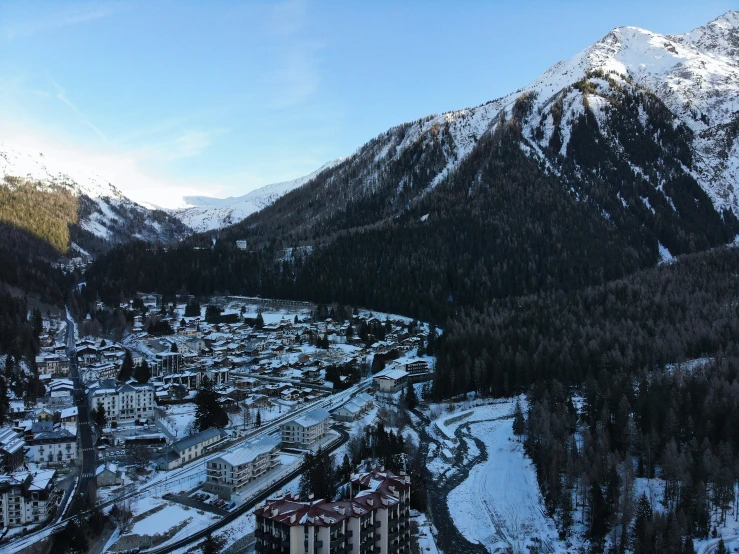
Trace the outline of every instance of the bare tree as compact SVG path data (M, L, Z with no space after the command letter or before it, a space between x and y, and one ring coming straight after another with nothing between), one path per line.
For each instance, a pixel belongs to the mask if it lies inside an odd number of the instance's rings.
M151 459L151 451L146 445L140 444L134 447L131 453L132 458L134 462L138 467L143 468L147 466Z
M129 531L133 517L133 506L130 499L125 499L114 504L110 512L110 518L114 525L119 529L121 534L123 534Z

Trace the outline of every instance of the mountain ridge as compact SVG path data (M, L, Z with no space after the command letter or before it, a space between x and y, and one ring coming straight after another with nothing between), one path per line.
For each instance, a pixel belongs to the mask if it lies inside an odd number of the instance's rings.
M120 190L93 170L80 166L70 166L63 160L47 157L43 153L30 151L6 144L0 144L0 185L11 189L21 187L34 190L29 194L54 195L66 190L78 199L76 217L69 219L74 247L81 253L97 253L109 249L112 245L136 239L169 243L180 240L191 232L184 224L161 210L152 210L127 198Z
M196 232L214 230L240 221L269 205L285 194L299 187L308 182L324 171L342 162L344 158L339 158L323 165L316 170L306 175L295 179L263 186L244 195L224 198L218 198L203 196L183 196L186 206L182 208L169 209L168 212L182 221Z

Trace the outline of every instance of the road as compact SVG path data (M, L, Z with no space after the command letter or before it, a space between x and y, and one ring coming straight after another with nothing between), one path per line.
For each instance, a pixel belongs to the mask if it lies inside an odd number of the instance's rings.
M82 461L80 478L77 483L75 494L86 494L90 482L94 479L97 463L89 412L89 407L83 384L80 379L76 353L76 347L74 335L75 324L67 313L67 345L70 364L70 373L73 382L75 403L78 409L78 431L82 456ZM77 515L73 512L79 509L79 504L73 504L67 514L68 518Z

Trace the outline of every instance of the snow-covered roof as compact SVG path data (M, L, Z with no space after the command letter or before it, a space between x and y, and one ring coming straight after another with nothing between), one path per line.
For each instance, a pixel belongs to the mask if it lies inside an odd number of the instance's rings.
M290 421L306 428L311 427L319 424L330 418L330 415L328 411L322 408L315 408L303 414L299 417Z
M221 461L235 467L253 462L259 456L269 452L278 447L280 443L280 439L270 435L266 435L256 440L248 442L236 449L220 456L211 461Z

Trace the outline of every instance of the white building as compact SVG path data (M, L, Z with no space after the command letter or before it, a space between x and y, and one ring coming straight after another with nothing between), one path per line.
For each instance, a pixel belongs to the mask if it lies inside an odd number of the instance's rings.
M90 392L90 409L97 409L100 405L104 407L106 416L109 422L131 421L132 420L153 418L155 402L155 388L149 384L130 384L118 385L110 381L100 383L101 387Z
M297 418L281 424L282 443L287 446L302 448L309 447L325 435L328 430L330 422L330 415L328 411L322 408L315 408Z
M56 473L54 469L32 473L26 472L0 475L0 527L16 527L32 523L41 523L48 520L56 503L57 497L54 493L53 482Z
M204 490L217 494L223 499L230 500L233 493L242 490L246 485L279 465L278 451L280 439L266 435L259 439L246 443L233 451L208 461L206 481Z
M375 385L380 392L396 392L404 387L408 379L408 374L405 370L388 368L376 374L373 379Z
M57 429L42 430L33 434L33 439L28 442L30 447L29 458L36 463L65 463L69 465L77 460L77 442L76 427L70 429L62 427Z

